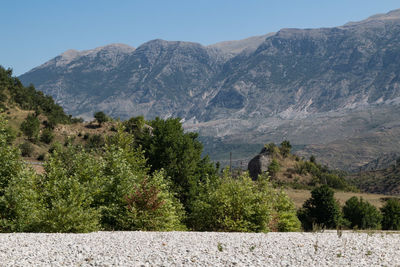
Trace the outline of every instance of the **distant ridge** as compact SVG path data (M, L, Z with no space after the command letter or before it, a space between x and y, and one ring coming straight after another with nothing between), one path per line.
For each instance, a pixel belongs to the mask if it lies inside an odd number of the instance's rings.
M399 126L400 82L400 9L383 14L376 15L359 22L352 22L338 27L314 29L283 29L275 33L247 38L243 40L223 42L207 46L196 43L176 41L154 40L144 43L135 49L125 45L112 45L85 51L69 51L20 76L24 84L33 83L37 88L50 95L69 113L89 119L94 111L101 110L114 117L127 118L143 114L146 118L163 117L181 117L187 130L198 131L202 136L219 139L224 144L280 142L284 138L295 144L306 146L313 144L322 149L308 148L302 151L305 156L314 153L319 156L324 147L330 147L333 156L329 158L330 166L354 170L384 153L396 152L398 145L384 145L384 149L378 153L379 148L361 150L357 156L348 149L355 145L348 145L339 153L330 144L342 143L348 140L364 140L371 137L375 141L367 146L376 145L385 139L386 132L392 139L387 144L400 139L392 136Z

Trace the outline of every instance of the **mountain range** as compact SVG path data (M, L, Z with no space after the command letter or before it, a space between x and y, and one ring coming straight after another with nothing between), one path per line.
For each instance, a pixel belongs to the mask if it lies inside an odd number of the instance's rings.
M51 96L70 114L88 119L97 111L101 110L111 116L123 119L143 114L148 120L157 116L164 118L180 117L187 131L197 131L206 142L206 150L216 160L224 160L219 147L224 147L225 159L233 149L235 159L245 160L256 151L249 151L247 147L287 139L298 147L298 154L307 157L313 153L323 163L335 168L355 170L384 154L400 152L400 10L379 14L358 22L351 22L339 27L311 29L283 29L277 32L236 41L228 41L206 46L196 43L178 41L152 40L135 48L122 44L113 44L86 51L69 50L19 77L24 84L34 84L36 88Z

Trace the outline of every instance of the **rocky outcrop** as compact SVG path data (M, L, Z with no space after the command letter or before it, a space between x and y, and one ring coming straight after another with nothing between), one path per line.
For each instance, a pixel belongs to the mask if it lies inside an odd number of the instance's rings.
M248 165L248 169L250 177L254 180L257 180L258 176L259 175L268 171L268 168L271 163L272 159L272 156L267 152L265 148L263 148L263 150L257 155L254 158L249 161Z

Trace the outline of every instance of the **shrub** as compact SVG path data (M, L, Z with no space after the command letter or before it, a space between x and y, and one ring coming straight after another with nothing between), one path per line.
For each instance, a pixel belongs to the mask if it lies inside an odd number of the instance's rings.
M183 230L186 228L182 225L183 213L184 215L183 207L170 191L166 183L163 172L158 172L149 178L146 177L136 185L134 187L134 191L130 195L126 196L127 208L129 212L125 223L127 223L126 227L123 227L127 230L158 231Z
M278 146L277 146L273 143L268 143L270 144L265 144L264 147L265 151L267 151L269 155L274 156L278 156L280 154L280 150Z
M102 136L98 134L94 134L89 137L86 144L86 148L89 149L96 149L104 146L105 144L105 140Z
M382 215L383 215L382 222L382 229L387 230L400 230L400 201L396 199L389 199L381 209Z
M38 186L41 178L31 169L29 169L24 166L20 166L20 169L16 175L11 177L9 181L8 186L4 188L3 193L4 193L0 198L0 232L24 232L39 231L41 230L40 225L42 221L41 213L42 209L42 205L40 200Z
M54 134L53 131L49 128L45 128L45 130L44 128L40 137L40 141L46 143L46 144L50 144L54 138Z
M2 116L0 116L0 203L0 231L4 232L27 231L31 231L34 224L39 220L37 194L35 193L35 189L38 176L30 169L28 169L21 159L17 148L7 143L8 133L6 126L6 122Z
M273 177L276 176L276 175L279 171L280 170L280 166L277 160L274 157L271 162L269 166L268 165L268 170L269 174Z
M311 198L306 201L303 206L298 212L298 216L302 224L303 230L312 230L313 225L318 225L325 228L333 228L337 227L341 223L342 219L341 213L338 202L334 198L334 191L326 185L318 187L311 191Z
M41 198L44 204L42 214L41 231L52 232L87 232L100 230L100 213L94 202L100 188L101 166L98 159L91 157L86 153L68 146L64 152L56 149L51 155L45 166L45 177L43 181L41 192Z
M382 218L382 216L378 210L372 205L366 201L365 202L362 198L358 199L357 197L353 197L348 199L343 207L343 214L344 218L350 222L350 228L367 229L379 229Z
M349 186L346 181L335 174L323 173L321 176L320 181L321 179L324 183L326 180L327 185L333 188L337 189L344 190L348 189Z
M75 117L71 119L71 123L73 124L82 123L84 122L84 119L80 117L76 118L78 117Z
M8 126L5 128L6 138L7 144L12 144L15 139L16 139L17 135L16 131L12 128L12 127Z
M280 145L280 151L283 157L287 157L290 153L292 147L289 141L288 140L284 140Z
M101 223L103 228L107 230L124 230L131 229L127 222L129 215L127 207L126 197L132 195L136 189L133 187L141 181L139 180L147 175L148 169L146 166L146 160L141 151L134 148L132 136L121 131L121 128L111 140L105 145L105 150L102 156L104 160L102 190L97 202L101 209Z
M287 195L286 193L281 190L275 192L273 202L273 214L272 225L270 222L270 229L279 231L280 232L284 232L299 231L301 227L301 224L299 220L296 215L296 209L294 204Z
M248 174L243 174L238 177L234 178L229 175L229 171L225 170L223 176L220 180L208 180L200 186L199 194L192 204L188 222L192 229L202 231L219 231L266 232L271 230L278 231L296 231L300 229L300 223L296 216L296 212L293 203L283 191L276 191L272 186L265 176L260 176L257 181L252 181Z
M19 146L21 153L22 156L24 157L28 157L32 156L33 152L34 152L34 148L32 144L29 142L25 142L19 145Z
M21 131L32 141L36 141L38 137L39 132L40 122L38 118L35 115L29 114L25 120L22 123L20 127Z
M73 144L75 140L75 136L66 136L64 139L64 146L66 147L72 145L73 145Z
M265 232L269 231L268 226L270 222L272 209L269 196L260 191L256 185L248 175L242 175L235 179L230 176L226 170L224 176L217 185L207 185L207 187L193 204L191 216L191 222L194 230L207 231L242 232Z
M100 111L95 113L94 112L94 117L97 121L99 124L100 126L103 123L108 121L109 119L108 117L104 112Z

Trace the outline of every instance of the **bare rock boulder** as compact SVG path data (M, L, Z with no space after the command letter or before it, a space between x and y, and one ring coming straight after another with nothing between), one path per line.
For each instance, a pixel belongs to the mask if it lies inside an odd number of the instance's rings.
M250 176L253 180L257 180L259 174L261 174L269 170L268 169L268 168L272 161L272 156L267 152L265 148L264 147L260 154L259 154L249 161L248 166L248 168Z

